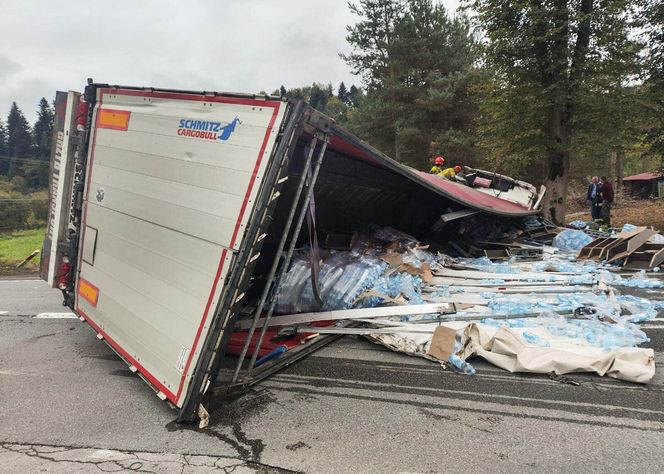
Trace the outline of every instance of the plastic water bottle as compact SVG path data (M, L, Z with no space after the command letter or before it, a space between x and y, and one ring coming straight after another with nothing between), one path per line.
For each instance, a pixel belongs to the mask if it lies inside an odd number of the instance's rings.
M505 321L508 327L513 328L520 328L525 327L526 323L525 319L507 319Z
M616 327L611 327L604 339L602 344L605 351L618 347L634 347L641 343L649 341L648 336L642 331L637 328L631 329Z
M607 335L604 339L602 343L602 348L606 351L610 350L616 347L622 347L624 346L624 342L618 338L613 335Z
M594 330L590 329L587 329L584 335L587 342L594 345L598 343L597 335Z
M488 326L497 327L506 326L506 323L503 321L496 320L492 318L486 318L482 320L481 319L481 323L486 325Z
M476 371L472 365L462 359L456 354L449 355L448 361L456 367L460 371L467 375L475 375Z
M537 346L544 347L550 347L550 343L546 340L535 334L526 331L522 333L522 337L529 343Z

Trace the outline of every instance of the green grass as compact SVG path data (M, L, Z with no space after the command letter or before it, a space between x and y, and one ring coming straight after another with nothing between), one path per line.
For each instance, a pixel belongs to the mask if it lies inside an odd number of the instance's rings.
M0 234L0 271L12 269L35 250L41 250L43 240L45 233L45 228L38 228L38 229L14 231ZM36 256L26 266L26 268L39 268L40 256Z

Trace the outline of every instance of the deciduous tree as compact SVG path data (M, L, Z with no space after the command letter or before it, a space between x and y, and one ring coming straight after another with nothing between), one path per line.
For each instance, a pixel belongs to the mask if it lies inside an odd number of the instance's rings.
M664 172L664 1L655 1L641 0L641 17L647 45L645 51L646 65L644 91L644 114L649 118L646 127L645 141L649 146L649 152L659 157L660 167Z
M606 112L591 118L592 113L602 109L602 100L614 104L621 90L632 80L639 47L630 37L630 0L535 0L526 2L509 0L470 0L465 3L474 13L474 21L483 38L483 62L490 78L482 108L482 143L496 156L537 165L542 163L547 189L544 210L554 221L560 222L564 219L571 164L576 144L605 127ZM598 138L610 141L610 135Z

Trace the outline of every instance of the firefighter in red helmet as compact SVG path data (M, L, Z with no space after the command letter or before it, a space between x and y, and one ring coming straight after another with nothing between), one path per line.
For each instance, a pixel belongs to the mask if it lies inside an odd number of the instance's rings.
M434 161L434 165L431 169L430 172L431 174L440 175L443 173L444 169L443 167L445 162L444 158L441 156L437 156Z
M461 167L458 165L444 169L440 175L448 179L454 179L456 175L457 174L461 172Z

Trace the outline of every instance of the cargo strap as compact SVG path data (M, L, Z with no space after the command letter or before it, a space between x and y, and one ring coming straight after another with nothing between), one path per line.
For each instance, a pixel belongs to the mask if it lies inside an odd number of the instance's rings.
M320 284L319 280L320 272L320 263L321 259L319 246L316 229L315 210L315 198L312 191L306 216L309 235L310 255L311 283L314 297L319 309L323 308L323 302L320 293ZM312 181L312 171L310 166L307 170L307 186L313 186Z

